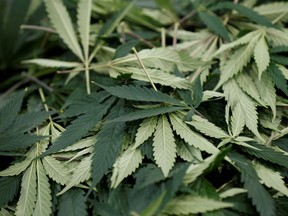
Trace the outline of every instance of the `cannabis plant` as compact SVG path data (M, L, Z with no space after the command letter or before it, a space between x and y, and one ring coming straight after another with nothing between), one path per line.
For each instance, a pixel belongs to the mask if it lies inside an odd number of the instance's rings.
M43 0L51 26L44 29L54 33L47 42L66 50L52 58L48 52L22 62L27 70L43 72L48 68L56 73L42 80L32 75L31 83L25 90L19 89L3 99L0 105L0 155L6 162L0 169L0 215L107 215L158 216L179 215L245 215L278 216L287 214L288 190L287 183L288 154L287 141L288 71L287 67L288 37L288 2L279 2L248 0L239 2L187 0L162 1L86 0L73 1Z

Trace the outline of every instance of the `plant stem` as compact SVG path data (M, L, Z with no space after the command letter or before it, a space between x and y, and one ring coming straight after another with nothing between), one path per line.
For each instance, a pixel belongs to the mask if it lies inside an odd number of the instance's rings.
M165 48L166 46L166 35L165 28L161 28L161 40L162 48Z
M85 72L86 86L87 93L89 96L91 92L90 81L90 75L89 66L88 64L90 63L86 62L85 67Z

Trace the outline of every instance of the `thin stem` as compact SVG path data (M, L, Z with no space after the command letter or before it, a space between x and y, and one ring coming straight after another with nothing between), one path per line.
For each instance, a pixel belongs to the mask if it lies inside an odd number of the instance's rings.
M150 42L144 39L136 34L132 32L126 32L127 34L135 38L140 40L140 41L144 43L150 48L154 48L154 45Z
M49 108L46 102L46 99L42 88L38 88L40 89L38 90L42 101L44 105L45 111L48 112L49 112ZM50 122L52 122L52 119L50 115L49 118Z
M167 47L166 46L166 35L165 28L161 28L161 43L163 48Z
M157 91L157 89L152 80L145 67L143 63L139 57L136 49L135 48L134 46L132 49L136 56L142 68L148 79L155 91Z
M52 33L56 33L56 31L54 29L42 26L30 25L21 25L21 29L37 30L44 31Z
M89 66L87 63L85 66L85 71L86 85L87 94L89 95L91 93L90 80L90 75Z
M124 45L126 41L125 26L124 22L121 22L120 24L121 32L121 36L122 42Z
M173 38L173 47L176 48L177 42L178 32L179 24L177 21L174 25Z
M48 85L37 78L30 75L25 72L23 72L22 75L23 77L27 78L27 79L32 81L36 83L48 91L51 92L54 90L50 87Z

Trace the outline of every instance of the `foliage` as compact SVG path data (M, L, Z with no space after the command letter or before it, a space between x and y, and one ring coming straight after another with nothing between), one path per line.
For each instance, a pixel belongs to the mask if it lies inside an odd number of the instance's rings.
M19 2L14 1L0 9L0 30L8 30L0 38L10 38L6 44L0 44L0 73L11 67L14 74L19 73L17 64L22 61L21 68L25 70L21 76L12 74L10 78L0 84L9 87L0 97L0 161L0 215L120 215L144 216L193 215L249 215L272 216L285 215L287 211L288 193L287 179L288 157L287 139L288 73L287 65L288 41L288 6L287 2L246 0L241 1L159 0L139 1L101 0L66 0L35 0ZM29 43L37 44L38 40L46 40L40 50L33 47L33 55L21 55ZM18 6L24 8L17 15ZM43 8L47 11L36 16ZM9 12L17 14L13 19ZM29 28L30 41L26 33ZM33 17L38 17L34 24Z

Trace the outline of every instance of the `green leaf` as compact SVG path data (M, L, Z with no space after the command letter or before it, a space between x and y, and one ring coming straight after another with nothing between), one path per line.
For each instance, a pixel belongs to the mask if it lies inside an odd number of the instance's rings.
M17 203L15 215L18 216L23 216L32 215L36 204L36 192L37 194L36 187L36 169L35 164L35 160L30 166L24 173L22 180L21 187L20 195L19 199Z
M275 25L269 20L265 17L260 15L255 11L244 6L243 5L229 2L221 2L216 6L218 10L219 9L229 9L238 11L241 14L245 16L250 19L250 20L259 24L265 26L272 28L275 28Z
M270 60L269 49L264 36L262 36L255 46L254 53L254 57L258 70L258 78L260 79L262 75L262 74L267 68L270 62Z
M132 147L136 149L139 146L151 136L154 132L157 125L157 117L152 117L148 118L145 118L142 122L137 130L135 141L135 145Z
M267 71L273 82L277 87L278 88L282 90L286 95L287 97L288 95L288 87L287 82L282 72L278 67L276 64L272 63L273 64L270 64L267 70Z
M163 114L168 113L179 110L183 110L184 108L185 107L180 107L171 106L167 107L158 107L150 109L140 110L129 112L128 112L120 117L113 119L112 122L125 121L131 121L136 120L159 115Z
M77 67L82 66L82 64L78 62L72 62L56 60L46 59L38 58L36 58L34 59L22 61L23 64L35 64L43 67L58 68L62 68L60 67L67 68L73 68Z
M90 178L91 178L91 170L92 156L90 155L81 160L81 161L75 168L71 177L69 176L70 177L66 183L65 181L66 186L56 195L60 195L63 194L71 188L78 185L78 184L87 180Z
M283 21L287 20L287 17L282 15L288 12L288 3L286 2L272 2L270 3L261 4L253 9L255 10L255 11L271 20L274 20L279 18L280 17L281 17Z
M199 161L203 160L202 159L201 151L198 149L190 145L185 142L179 142L178 140L177 145L177 155L183 159L184 160L190 162Z
M144 211L141 212L140 216L146 216L155 215L155 214L161 205L165 197L167 192L165 191L163 192L162 192L160 196L152 201L144 210Z
M62 1L63 0L44 0L44 1L48 15L53 26L56 30L59 35L73 53L77 56L82 60L84 60L84 58L79 44L77 40L77 37L73 28L73 25L67 10L64 5Z
M288 33L287 29L282 28L281 30L269 28L267 29L266 30L267 38L273 46L288 46L288 42L287 33Z
M0 108L0 133L6 130L12 124L15 119L17 115L17 114L20 110L25 92L23 91L24 92L17 93L12 96L5 105Z
M97 83L94 83L104 89L111 94L115 96L129 100L141 101L152 102L160 102L172 104L177 105L183 105L180 101L166 94L159 91L156 91L150 88L130 85L115 86L109 87L101 85Z
M272 188L278 191L288 197L288 189L286 186L282 176L281 177L280 173L275 170L273 170L259 163L255 163L254 167L259 177L262 181L267 187Z
M129 148L124 152L122 153L116 161L113 166L114 167L113 172L111 179L111 186L112 188L116 188L120 183L123 179L132 174L138 167L142 161L142 157L143 157L140 150L138 149Z
M16 176L14 177L4 177L0 178L0 189L1 193L0 200L0 207L4 206L4 205L8 204L8 202L12 201L15 196L16 196L19 189L20 183L20 176ZM1 212L0 214L1 216Z
M234 152L229 154L229 157L234 161L236 165L239 169L241 173L241 180L244 184L244 186L247 190L248 191L248 195L251 199L257 210L260 214L262 216L271 216L275 215L275 208L273 199L271 196L260 183L259 180L258 176L251 162L241 155L237 153Z
M139 42L139 40L131 40L127 42L117 47L117 48L114 55L113 60L119 58L123 57L129 54L133 47L135 47Z
M186 195L187 196L182 196L175 198L168 204L164 210L164 212L168 214L169 215L187 215L203 213L220 209L233 207L232 203L223 202L198 196Z
M84 56L85 60L88 60L89 54L89 47L90 27L90 22L92 6L92 0L80 0L78 4L77 13L78 23L77 21L78 26L78 30L80 35L82 45L84 52Z
M62 163L51 156L45 156L42 160L45 170L49 177L58 183L64 185L69 181L71 176L69 171L67 167L66 167L64 163Z
M99 105L93 110L85 114L80 116L69 125L66 129L47 151L45 152L41 155L42 157L58 151L67 147L72 144L73 144L79 140L91 130L102 118L110 107L114 101L114 98L112 98Z
M37 216L38 215L45 215L49 216L52 212L52 199L50 186L48 177L47 177L42 164L40 160L38 160L36 161L37 181L37 199L36 204L33 215Z
M68 216L66 215L73 216L84 216L88 215L86 208L87 208L85 201L86 201L85 198L83 190L79 189L72 189L61 196L59 204L59 209L58 216Z
M232 133L233 137L236 137L242 132L245 125L245 118L243 118L244 114L240 104L237 104L232 112L231 122L232 128Z
M203 118L198 115L193 115L192 120L191 122L185 122L189 125L191 125L194 127L202 133L206 135L211 137L220 139L227 138L230 136L224 131L220 128L218 127L214 124Z
M161 115L158 120L156 130L154 134L153 145L153 155L157 165L160 167L165 177L167 177L175 162L176 154L176 146L174 137L173 132L169 123L168 120L165 115Z
M205 24L208 28L209 29L216 33L218 35L225 39L226 41L230 41L229 34L222 21L220 18L210 11L200 12L198 14L200 18Z
M226 191L220 193L219 195L222 199L235 196L236 195L243 193L247 193L247 190L242 188L231 188L227 190L224 190Z
M44 138L41 136L37 136L34 134L30 134L26 133L28 134L13 134L1 137L0 138L0 150L3 151L11 151L15 150L24 149L39 141L40 141Z
M191 88L191 84L185 79L166 72L164 71L153 68L145 68L153 82L156 83L166 86L173 87L171 88L187 89ZM142 68L130 67L121 67L117 66L119 67L114 67L109 70L110 76L114 77L115 78L120 75L123 74L131 74L132 78L137 80L149 82L149 81L146 74L144 73Z
M112 166L116 159L121 148L121 145L123 141L124 132L125 126L125 122L105 122L103 126L97 135L97 140L94 145L92 161L92 177L93 185L95 186L107 172ZM107 116L107 120L112 120L110 119L116 118L124 114L124 101L119 101L113 108Z
M173 129L181 138L185 140L188 144L200 149L200 150L205 151L209 153L217 153L219 150L211 143L203 137L200 135L194 132L184 123L182 119L179 118L176 114L170 113L169 116Z

